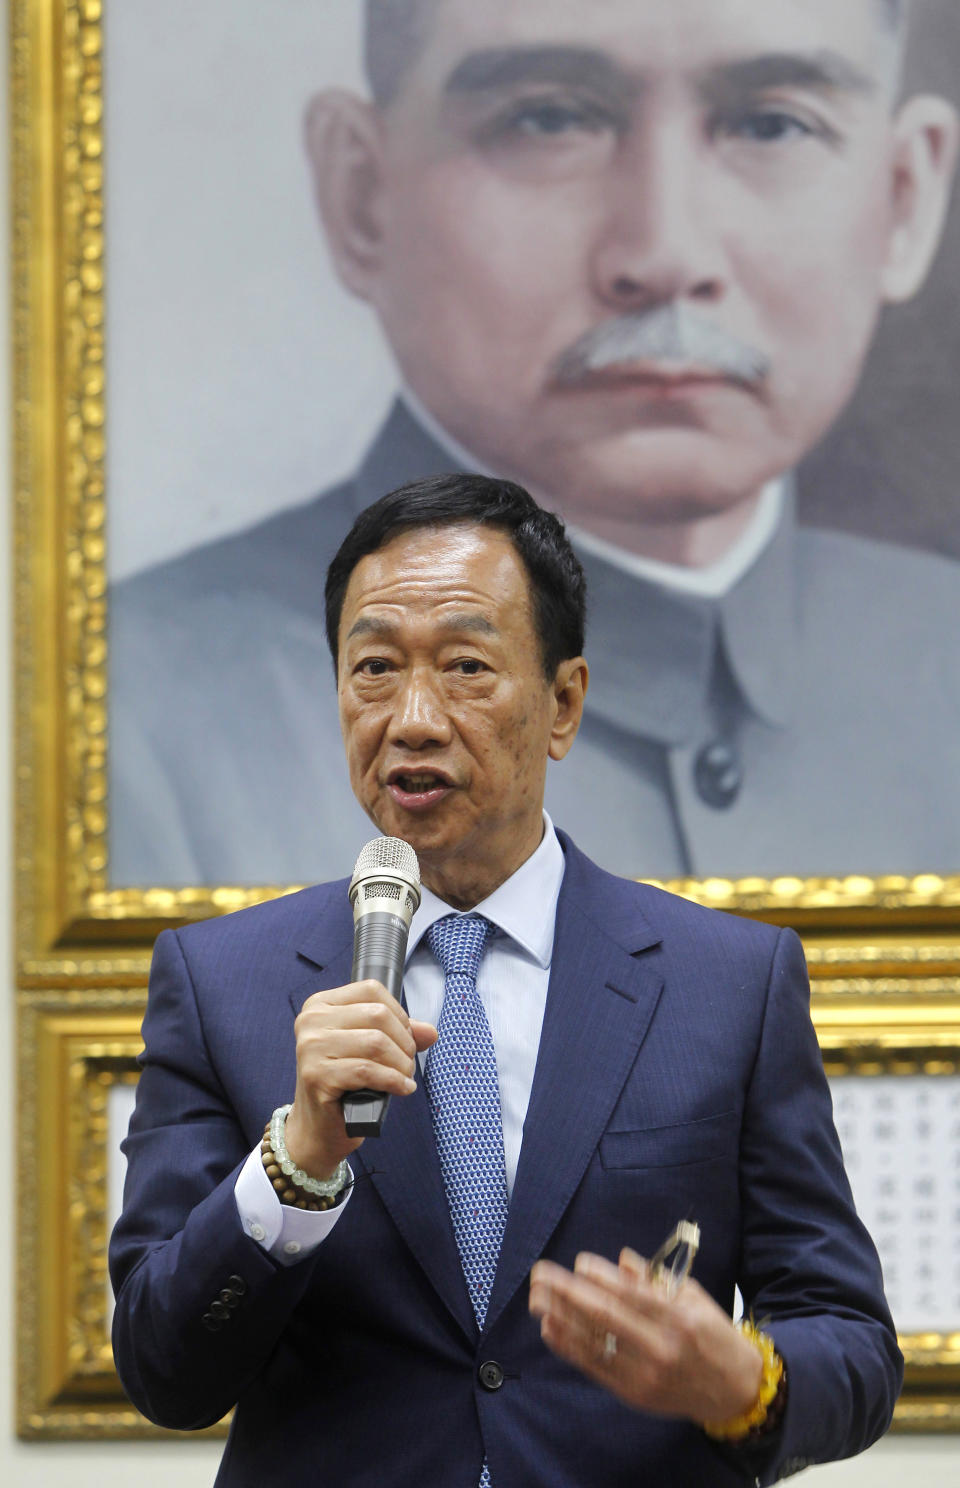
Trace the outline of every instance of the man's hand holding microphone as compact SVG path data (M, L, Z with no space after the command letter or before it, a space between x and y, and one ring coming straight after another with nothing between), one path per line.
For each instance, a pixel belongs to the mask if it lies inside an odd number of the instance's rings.
M353 982L345 986L316 993L307 999L295 1023L297 1074L294 1102L286 1121L285 1141L291 1159L309 1175L324 1179L369 1135L378 1135L391 1095L409 1095L416 1087L416 1057L435 1043L438 1031L431 1024L410 1019L400 1000L407 941L411 919L420 901L419 868L414 851L396 838L375 838L363 848L358 858L349 891L354 910Z

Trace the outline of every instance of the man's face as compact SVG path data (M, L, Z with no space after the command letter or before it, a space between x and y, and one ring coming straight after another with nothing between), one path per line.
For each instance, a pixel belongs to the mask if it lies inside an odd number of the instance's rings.
M369 206L382 246L376 269L360 288L375 303L406 380L442 425L486 465L548 495L570 519L629 543L631 518L653 524L729 511L799 460L838 415L856 383L885 291L884 274L895 224L889 46L869 0L440 0L424 51L382 119L382 180ZM595 347L582 338L622 317L619 337ZM635 343L635 317L653 309L662 315Z
M567 752L579 718L576 663L562 663L554 682L544 680L526 573L507 535L477 525L456 525L402 533L358 563L347 587L339 630L338 685L340 715L353 792L383 834L403 838L417 851L424 881L451 904L467 907L485 897L535 850L542 833L542 809L546 762Z

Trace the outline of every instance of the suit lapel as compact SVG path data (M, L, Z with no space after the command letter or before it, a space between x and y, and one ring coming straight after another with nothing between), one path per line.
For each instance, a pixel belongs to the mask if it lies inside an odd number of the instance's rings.
M487 1320L491 1326L541 1255L580 1182L634 1064L663 988L658 968L650 959L634 954L658 942L636 907L636 887L602 876L618 903L607 905L599 892L598 871L567 845L568 863L560 899L546 1010L515 1185ZM624 893L633 902L628 913L622 899Z
M467 1337L476 1340L476 1323L455 1242L422 1075L418 1075L418 1088L411 1096L392 1100L380 1137L367 1140L349 1159L358 1179L364 1174L371 1181L395 1225L435 1289ZM301 952L318 967L292 990L290 1001L298 1014L305 1000L314 992L344 985L351 979L353 934L350 920L347 940L334 949L338 937L331 936Z

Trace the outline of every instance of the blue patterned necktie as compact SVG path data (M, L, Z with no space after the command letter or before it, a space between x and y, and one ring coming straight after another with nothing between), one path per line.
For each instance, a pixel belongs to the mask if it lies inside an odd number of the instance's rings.
M508 1209L500 1103L495 1052L489 1025L477 988L477 971L492 924L480 915L450 915L434 923L427 932L430 948L444 970L444 997L438 1028L438 1039L426 1058L425 1076L441 1168L458 1250L477 1322L482 1330L494 1280ZM490 1488L489 1468L484 1460L478 1488Z

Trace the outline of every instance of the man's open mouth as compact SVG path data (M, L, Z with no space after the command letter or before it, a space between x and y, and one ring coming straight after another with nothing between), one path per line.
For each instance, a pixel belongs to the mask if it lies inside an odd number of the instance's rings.
M396 770L391 772L388 778L388 788L392 796L399 804L409 807L430 805L442 798L452 786L447 776L430 770Z
M403 789L412 793L421 792L448 785L446 779L432 772L404 772L391 777L391 783L397 784Z

